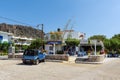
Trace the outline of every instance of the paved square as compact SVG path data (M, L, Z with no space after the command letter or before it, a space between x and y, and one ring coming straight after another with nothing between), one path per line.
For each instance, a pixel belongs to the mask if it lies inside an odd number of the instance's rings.
M110 60L110 61L103 64L76 64L72 63L68 64L69 63L63 63L51 62L41 63L38 65L24 65L21 60L0 60L0 80L120 80L120 59L113 59L115 60Z

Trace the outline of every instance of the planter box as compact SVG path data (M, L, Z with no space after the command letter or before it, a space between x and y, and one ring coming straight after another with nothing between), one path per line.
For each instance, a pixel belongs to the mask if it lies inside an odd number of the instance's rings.
M18 58L22 59L23 55L19 54L17 54L11 55L13 54L9 55L8 54L8 58Z
M68 56L66 55L61 55L55 54L57 55L46 55L46 59L55 60L63 60L68 61Z
M91 55L88 57L88 61L91 62L101 62L105 59L105 55L104 54L102 55Z

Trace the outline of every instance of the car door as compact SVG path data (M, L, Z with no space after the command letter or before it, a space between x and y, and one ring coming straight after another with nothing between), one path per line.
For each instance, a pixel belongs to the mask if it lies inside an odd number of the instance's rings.
M45 58L43 53L41 52L39 52L39 59L41 60Z

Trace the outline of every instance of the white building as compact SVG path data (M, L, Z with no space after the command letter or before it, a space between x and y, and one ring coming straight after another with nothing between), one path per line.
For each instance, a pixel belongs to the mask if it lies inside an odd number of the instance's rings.
M33 40L35 39L24 37L18 37L12 36L12 40L14 41L15 45L28 45L29 46L30 45L32 40Z
M30 45L32 40L33 40L35 39L24 37L16 37L11 33L0 31L0 41L2 42L7 41L5 42L9 42L13 41L15 44L16 45Z
M59 32L61 36L63 39L64 40L66 40L68 38L72 38L79 39L80 40L85 38L85 33L79 32L72 30L63 30L65 31L61 31ZM49 41L52 40L51 37L51 35L56 33L58 32L49 32L51 33L47 33L45 36L45 40ZM61 38L61 40L62 40L62 39Z
M12 33L11 33L0 31L0 41L2 42L6 42L4 41L9 42L10 42L11 38L13 35Z
M6 42L10 43L14 42L14 43L19 49L20 50L21 50L21 46L24 45L30 46L28 45L30 45L32 40L33 40L35 39L24 37L16 37L11 33L0 31L0 41L2 42Z
M68 38L73 38L81 40L81 39L85 38L85 33L78 32L73 30L66 30L62 32L64 33L63 36L64 40Z
M47 50L49 54L51 52L55 54L56 52L62 50L63 43L64 43L67 38L72 38L79 39L80 40L85 38L85 33L77 32L73 30L63 30L65 31L53 32L47 33L45 36L45 41L46 39L47 43L45 46L45 50ZM58 39L56 33L60 35L58 36L60 36L62 37ZM55 39L52 39L51 35L52 36L55 35L53 38Z

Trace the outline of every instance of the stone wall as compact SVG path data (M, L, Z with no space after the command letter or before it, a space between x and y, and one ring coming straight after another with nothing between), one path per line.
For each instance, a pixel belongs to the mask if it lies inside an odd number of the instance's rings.
M59 60L68 61L69 57L66 55L46 55L46 59L51 60ZM22 55L20 54L15 54L13 55L8 55L8 58L15 58L22 59Z
M68 61L68 56L66 55L59 55L55 54L57 55L48 55L47 54L46 59L53 60L61 60Z
M13 55L8 55L8 58L15 58L22 59L23 55L19 54L15 54Z
M91 62L100 62L104 60L105 59L105 55L91 55L88 57L88 61Z

